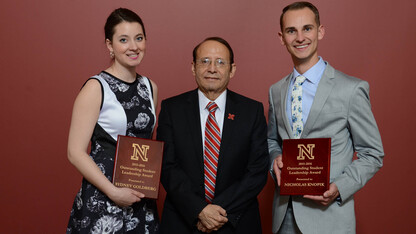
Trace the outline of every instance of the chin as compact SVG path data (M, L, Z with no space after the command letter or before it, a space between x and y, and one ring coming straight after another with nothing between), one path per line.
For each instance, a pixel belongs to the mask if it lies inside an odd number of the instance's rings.
M136 61L133 63L128 64L132 67L136 67L142 62L140 61Z

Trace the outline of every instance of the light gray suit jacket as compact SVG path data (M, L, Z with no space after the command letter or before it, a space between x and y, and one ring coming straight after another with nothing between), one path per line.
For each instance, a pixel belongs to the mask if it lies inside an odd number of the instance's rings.
M377 125L371 110L371 106L369 98L369 86L367 82L358 79L344 74L328 64L318 86L316 94L307 120L300 138L331 138L331 155L330 182L336 184L340 192L341 202L334 202L327 207L319 205L311 200L305 199L301 196L292 196L294 215L298 226L303 233L355 233L354 193L361 189L366 183L382 166L384 154L381 139ZM294 138L292 133L291 126L286 116L286 101L289 83L293 73L271 86L269 93L269 110L268 141L271 163L282 151L282 140ZM289 196L279 196L279 186L276 185L273 208L273 234L279 230L286 212ZM357 159L353 160L354 151L357 153Z

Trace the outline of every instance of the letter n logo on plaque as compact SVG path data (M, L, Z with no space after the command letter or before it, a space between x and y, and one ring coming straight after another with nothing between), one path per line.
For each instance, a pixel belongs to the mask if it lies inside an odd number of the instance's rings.
M314 159L313 150L315 148L315 144L307 144L307 146L306 146L303 144L298 144L299 151L299 155L297 156L297 160L305 160L305 155L308 159L312 160Z
M142 161L147 162L148 160L147 156L147 152L150 147L149 145L143 145L141 146L138 144L133 143L132 145L133 149L134 149L133 154L131 157L131 160L139 160L139 156Z

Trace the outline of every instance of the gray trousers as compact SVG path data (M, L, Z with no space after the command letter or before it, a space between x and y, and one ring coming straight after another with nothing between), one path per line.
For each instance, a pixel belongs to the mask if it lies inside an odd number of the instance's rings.
M300 234L302 233L299 229L296 223L295 217L294 216L291 197L290 196L288 207L282 224L280 228L277 233L278 234Z

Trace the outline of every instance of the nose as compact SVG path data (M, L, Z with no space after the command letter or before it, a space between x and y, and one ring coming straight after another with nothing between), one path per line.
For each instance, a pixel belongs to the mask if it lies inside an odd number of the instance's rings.
M129 44L129 49L132 50L137 50L138 46L136 42L135 41L131 41Z
M302 31L298 32L297 35L296 40L299 42L303 42L305 39L304 35Z
M215 64L215 61L211 61L211 62L208 66L208 72L214 73L217 72L217 68Z

